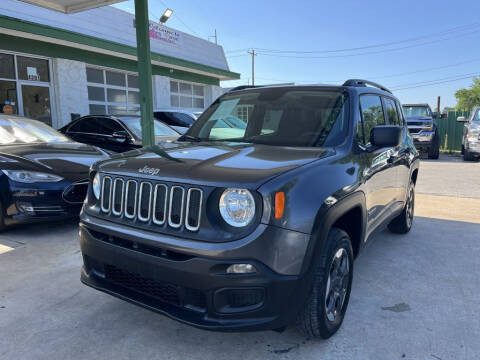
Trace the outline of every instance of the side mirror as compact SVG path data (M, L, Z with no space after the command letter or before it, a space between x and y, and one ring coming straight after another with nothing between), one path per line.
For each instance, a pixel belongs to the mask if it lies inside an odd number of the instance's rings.
M401 143L403 127L399 126L377 126L372 128L370 134L370 141L372 145L379 148L390 147L396 147Z
M129 136L127 132L125 131L116 131L118 132L114 132L112 135L113 140L119 142L126 142L129 138Z
M457 122L466 122L467 120L464 116L461 116L457 117Z

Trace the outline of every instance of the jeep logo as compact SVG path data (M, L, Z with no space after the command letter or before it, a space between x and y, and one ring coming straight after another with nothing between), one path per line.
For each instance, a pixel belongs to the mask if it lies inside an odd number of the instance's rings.
M146 167L140 168L139 167L138 172L141 173L152 175L157 175L159 173L160 169L158 168L149 168L148 166L144 166Z

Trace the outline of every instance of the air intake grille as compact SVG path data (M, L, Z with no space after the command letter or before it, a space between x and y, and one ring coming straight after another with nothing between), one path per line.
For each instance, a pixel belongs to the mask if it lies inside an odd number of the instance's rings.
M189 231L196 231L200 228L203 197L203 190L196 188L188 188L177 185L170 186L166 184L112 176L104 175L102 179L102 185L100 202L101 210L104 214L134 222L149 223L159 226L168 226L174 229L184 228Z

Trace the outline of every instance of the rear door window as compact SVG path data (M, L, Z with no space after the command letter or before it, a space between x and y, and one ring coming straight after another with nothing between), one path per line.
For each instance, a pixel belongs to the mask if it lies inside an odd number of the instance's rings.
M401 125L401 121L397 109L395 102L392 99L388 98L382 98L384 99L385 107L388 119L388 123L391 125L397 125L397 126Z
M363 137L363 142L361 136L359 141L365 145L370 144L370 132L373 127L380 125L386 125L385 117L380 96L376 95L362 95L360 98L360 105L362 117L362 125L359 124L359 128L362 133Z

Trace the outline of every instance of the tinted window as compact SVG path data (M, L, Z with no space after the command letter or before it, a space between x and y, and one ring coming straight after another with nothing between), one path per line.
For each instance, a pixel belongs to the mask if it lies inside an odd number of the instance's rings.
M331 146L344 140L345 136L344 131L347 120L346 112L348 99L345 93L336 90L332 91L282 88L268 88L251 91L231 93L223 96L207 109L188 131L188 135L196 136L203 140L248 142L281 146L296 146L305 147L326 145ZM237 116L239 107L248 107L251 111L247 122Z
M0 52L0 78L15 79L14 63L14 59L13 55L5 54L1 54Z
M155 112L154 114L155 118L162 121L171 126L174 126L189 127L195 122L194 118L187 114L175 112Z
M137 117L133 117L131 118L121 118L122 122L139 138L143 137L142 136L141 123L141 119ZM154 132L155 136L179 136L179 134L174 130L161 122L162 121L154 120Z
M115 121L111 119L105 118L99 118L92 117L79 120L68 129L68 132L74 132L91 133L96 134L111 135L117 131L124 131L124 128Z
M376 95L364 95L360 97L360 103L362 115L364 139L364 144L370 143L370 132L372 128L378 125L385 125L385 118L380 97Z
M385 105L385 109L387 113L389 125L401 125L399 114L398 114L395 102L391 99L387 98L384 98Z
M18 56L17 59L18 76L20 80L26 80L48 82L50 81L49 72L49 67L48 60L26 57Z

